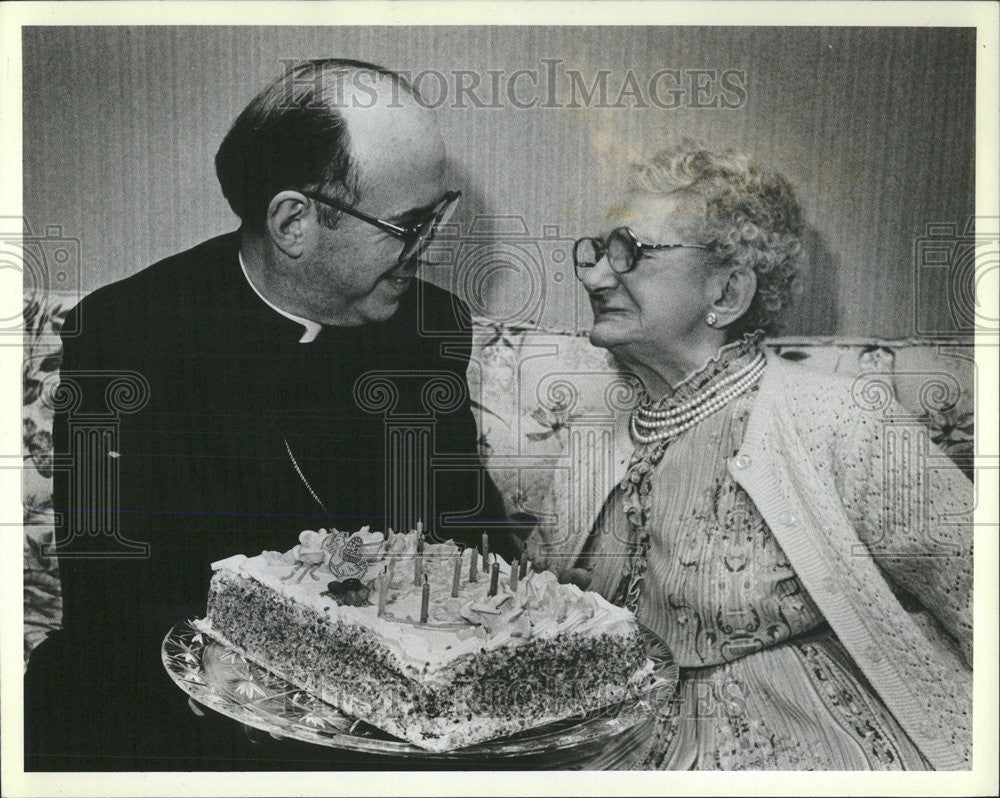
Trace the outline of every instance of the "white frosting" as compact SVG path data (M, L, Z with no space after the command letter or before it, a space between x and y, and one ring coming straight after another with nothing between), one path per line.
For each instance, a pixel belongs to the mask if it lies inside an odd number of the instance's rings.
M332 597L321 595L336 577L323 567L311 574L304 569L297 571L294 553L265 552L251 559L239 554L213 563L213 570L224 569L256 580L278 593L327 617L331 624L357 625L371 630L397 659L402 669L429 681L460 657L480 651L523 645L533 638L547 638L570 633L593 637L599 634L624 635L636 628L631 612L613 605L598 594L582 591L574 585L561 585L551 572L531 572L521 581L515 594L510 591L510 566L500 557L496 557L500 573L497 596L489 597L490 573L483 571L477 554L477 582L469 582L471 548L462 553L459 597L451 597L457 546L452 542L425 545L422 556L422 574L426 574L430 592L428 623L419 623L422 585L414 585L417 534L397 534L388 543L388 557L371 565L364 579L373 579L384 570L390 554L395 563L384 616L378 617L378 581L372 584L367 607L340 606Z

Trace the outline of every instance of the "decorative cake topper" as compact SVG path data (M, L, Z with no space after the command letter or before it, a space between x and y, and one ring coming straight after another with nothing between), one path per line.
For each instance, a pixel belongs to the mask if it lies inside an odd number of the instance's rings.
M299 536L300 543L292 551L294 558L294 563L292 571L284 577L282 581L288 581L297 575L296 582L301 582L307 572L313 580L321 578L315 572L327 561L328 555L324 548L326 542L330 536L324 528L318 531L308 530L302 531Z
M338 581L363 578L369 569L369 564L377 562L382 558L385 543L380 533L371 531L367 525L351 535L334 528L331 532L325 529L302 531L299 536L299 544L287 553L291 556L292 570L281 579L286 582L293 579L300 583L307 574L314 579L320 579L319 569L325 565Z
M361 579L369 569L369 564L377 562L382 558L385 545L385 541L380 533L370 531L367 525L360 530L349 535L336 529L324 543L325 547L329 554L328 565L329 570L338 580Z

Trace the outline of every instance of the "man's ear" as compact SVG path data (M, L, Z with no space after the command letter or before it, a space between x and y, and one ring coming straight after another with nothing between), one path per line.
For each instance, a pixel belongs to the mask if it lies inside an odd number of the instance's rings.
M756 293L757 285L756 273L750 268L745 266L739 266L721 274L724 280L717 285L716 298L710 309L717 317L716 327L722 328L734 323L746 313Z
M275 195L268 205L266 223L268 234L275 245L289 258L299 258L306 248L306 239L310 226L316 221L314 211L303 195L296 191L286 190Z

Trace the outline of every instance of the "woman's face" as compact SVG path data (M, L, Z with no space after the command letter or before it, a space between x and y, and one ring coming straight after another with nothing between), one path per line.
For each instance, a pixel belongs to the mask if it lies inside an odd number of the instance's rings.
M582 282L588 293L594 316L590 340L596 346L610 349L620 356L634 356L683 348L685 341L705 330L705 318L713 299L709 280L711 257L704 249L683 248L664 250L647 250L631 272L616 275L606 257L583 274ZM633 193L609 215L606 227L594 236L602 240L612 230L621 226L629 227L641 243L649 244L698 244L692 234L704 211L674 198Z

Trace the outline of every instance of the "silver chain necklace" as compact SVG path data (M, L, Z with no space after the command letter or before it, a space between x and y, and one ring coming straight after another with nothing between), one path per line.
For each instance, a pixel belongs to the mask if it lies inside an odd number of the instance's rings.
M283 435L282 437L289 457L296 472L312 497L321 508L327 516L331 515L329 511L313 489L309 482L302 471L294 455L287 438Z

